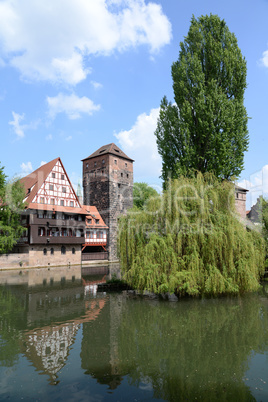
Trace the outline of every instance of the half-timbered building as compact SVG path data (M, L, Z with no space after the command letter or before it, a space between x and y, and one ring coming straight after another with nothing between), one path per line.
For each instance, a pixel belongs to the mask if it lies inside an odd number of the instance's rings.
M87 212L80 203L67 174L60 158L57 158L42 166L27 176L21 179L21 182L24 186L26 194L25 198L26 208L22 215L22 223L27 229L27 231L22 239L20 239L14 251L25 253L29 253L29 265L33 266L37 265L41 266L53 265L76 264L81 262L81 248L85 241L85 225Z

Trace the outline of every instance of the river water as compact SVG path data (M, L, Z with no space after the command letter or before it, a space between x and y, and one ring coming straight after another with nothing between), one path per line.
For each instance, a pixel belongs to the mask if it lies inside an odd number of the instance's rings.
M168 401L268 401L268 284L264 285L259 293L245 295L241 297L224 297L216 299L184 299L174 302L138 297L126 292L116 293L97 292L97 283L106 280L111 274L106 267L82 269L75 269L66 267L25 271L0 272L0 400L17 401L145 401L149 400Z

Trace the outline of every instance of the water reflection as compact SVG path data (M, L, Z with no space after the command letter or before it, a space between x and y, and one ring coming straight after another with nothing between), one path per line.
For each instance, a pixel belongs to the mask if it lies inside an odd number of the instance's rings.
M69 272L48 270L28 273L13 273L9 276L0 272L0 366L0 396L13 400L19 397L38 400L50 398L70 400L76 398L79 389L79 400L87 399L88 394L102 400L113 394L115 400L125 400L127 391L129 400L161 399L170 401L187 400L242 400L268 400L268 283L259 294L250 294L243 297L202 300L183 299L176 303L131 297L127 292L116 294L97 293L97 285L112 276L107 267L101 267L100 271ZM9 366L15 373L28 372L26 393L18 393L24 382L22 374L16 375L17 387L6 374ZM257 361L261 362L266 371L257 371ZM37 389L45 392L46 397L36 397ZM35 367L34 374L29 367ZM26 360L31 366L25 365Z

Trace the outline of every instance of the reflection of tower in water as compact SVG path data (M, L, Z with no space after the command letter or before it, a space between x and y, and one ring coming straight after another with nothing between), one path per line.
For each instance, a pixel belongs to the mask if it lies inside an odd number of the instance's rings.
M122 374L119 369L118 344L118 340L117 333L120 322L123 295L117 295L109 294L109 302L106 304L98 318L98 325L91 325L88 323L83 324L83 335L81 349L81 364L86 373L97 379L100 384L108 384L110 389L115 389L122 382Z

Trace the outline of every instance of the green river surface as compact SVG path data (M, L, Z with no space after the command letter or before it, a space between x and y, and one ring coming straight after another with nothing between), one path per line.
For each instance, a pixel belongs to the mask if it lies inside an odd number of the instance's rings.
M145 401L149 400L172 401L268 401L268 283L263 285L259 292L238 297L228 297L200 299L181 299L177 302L134 296L126 291L118 293L96 292L97 282L108 280L112 270L104 266L97 268L82 268L68 268L37 269L25 271L0 271L0 401Z

